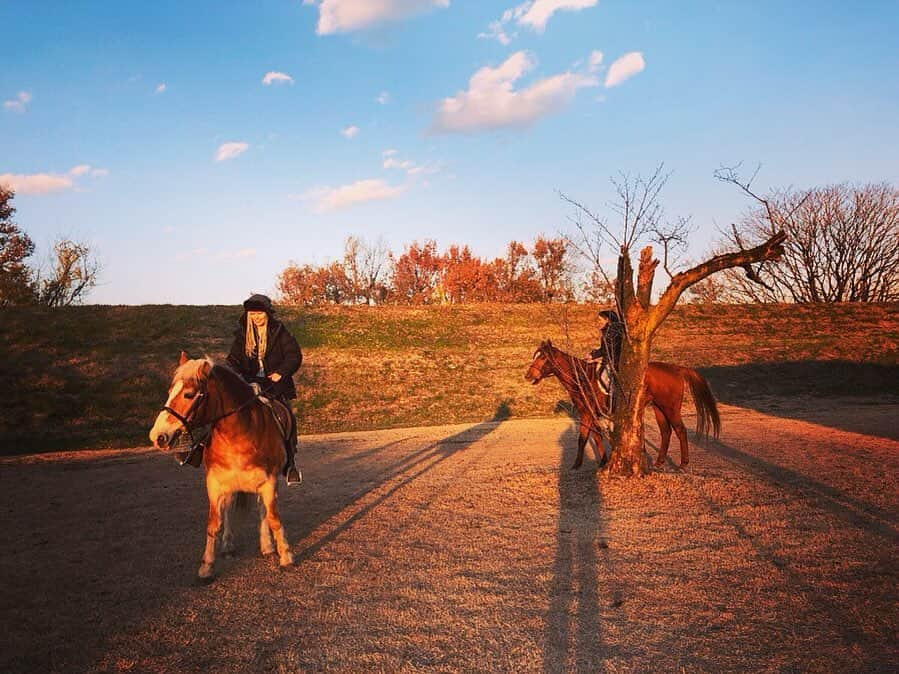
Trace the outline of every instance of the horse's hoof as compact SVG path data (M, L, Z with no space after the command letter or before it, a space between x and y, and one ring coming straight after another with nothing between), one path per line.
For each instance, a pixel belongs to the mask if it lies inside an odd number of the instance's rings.
M269 549L261 549L260 551L262 556L264 557L268 557L272 555L276 552L276 551L274 547Z
M665 463L665 461L663 460L656 460L653 464L653 466L657 468L662 467Z
M293 567L295 563L292 553L287 553L286 555L280 558L279 565L280 570L286 570Z
M215 574L211 574L206 576L198 575L196 578L196 584L200 586L207 586L214 582L216 578Z
M575 463L571 468L572 470L576 470L580 468L581 464L582 463Z
M679 465L680 468L683 469L687 467L689 463L689 461L682 461Z
M238 553L236 548L226 550L222 551L222 555L224 558L231 559L237 557Z

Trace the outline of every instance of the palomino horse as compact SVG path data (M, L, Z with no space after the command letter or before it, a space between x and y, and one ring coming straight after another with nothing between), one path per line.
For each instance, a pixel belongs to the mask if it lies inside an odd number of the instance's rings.
M193 440L193 429L212 425L212 434L203 453L207 491L209 503L205 549L198 574L201 579L212 579L217 536L223 524L222 547L226 555L233 550L229 513L236 494L242 492L258 494L260 503L260 548L263 555L273 554L272 534L276 543L281 567L292 565L293 560L279 514L277 500L277 478L287 459L280 429L272 413L238 374L226 366L213 364L209 359L191 360L182 352L179 366L175 372L165 406L158 416L149 435L151 442L160 450L169 451L180 434L185 433Z
M720 420L715 399L705 379L693 369L660 362L649 362L644 380L647 396L647 405L652 405L661 435L661 444L655 465L660 466L666 460L672 429L676 432L680 444L681 468L689 463L689 450L686 429L681 413L685 382L689 384L697 414L697 434L708 436L710 430L716 438L720 431ZM608 395L599 384L594 363L577 358L558 349L549 340L541 342L525 375L526 379L536 385L545 377L556 376L567 391L580 416L577 458L572 468L579 468L583 459L584 448L588 440L592 438L602 465L607 461L601 442L602 433L608 430L604 420L610 415Z

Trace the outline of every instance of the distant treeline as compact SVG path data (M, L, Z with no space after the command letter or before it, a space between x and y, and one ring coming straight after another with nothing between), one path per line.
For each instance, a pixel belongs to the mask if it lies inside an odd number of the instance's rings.
M604 301L611 299L611 294L596 291L601 284L579 282L570 244L566 239L539 237L529 247L518 241L508 243L505 256L489 260L474 256L468 246L453 245L441 252L433 240L411 243L397 256L382 243L371 245L356 237L347 238L343 259L321 266L291 264L278 275L278 287L282 302L295 305L350 304L453 304L491 302L510 302L519 303L571 301L577 299Z

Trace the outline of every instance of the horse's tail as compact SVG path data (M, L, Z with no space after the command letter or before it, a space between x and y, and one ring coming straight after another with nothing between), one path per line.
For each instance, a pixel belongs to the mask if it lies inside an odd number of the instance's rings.
M697 414L697 434L708 437L710 433L717 439L720 432L720 418L715 398L706 380L695 370L688 368L683 368L685 378L690 386Z

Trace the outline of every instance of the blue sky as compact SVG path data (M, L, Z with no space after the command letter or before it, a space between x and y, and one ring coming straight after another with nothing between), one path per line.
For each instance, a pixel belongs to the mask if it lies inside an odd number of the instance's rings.
M57 236L91 241L103 264L102 280L89 299L99 303L237 303L251 291L274 292L276 274L290 261L319 263L338 258L347 235L384 239L397 253L411 239L468 244L482 257L500 256L507 242L566 231L566 209L557 189L599 210L612 196L608 178L622 170L649 174L660 161L673 173L662 198L669 216L691 215L697 230L689 253L697 258L713 244L717 228L735 220L748 204L740 194L711 177L721 163L762 163L759 188L899 180L899 2L626 2L622 0L379 0L262 0L258 2L65 2L0 0L0 102L0 179L17 187L17 220L39 245L38 262Z

